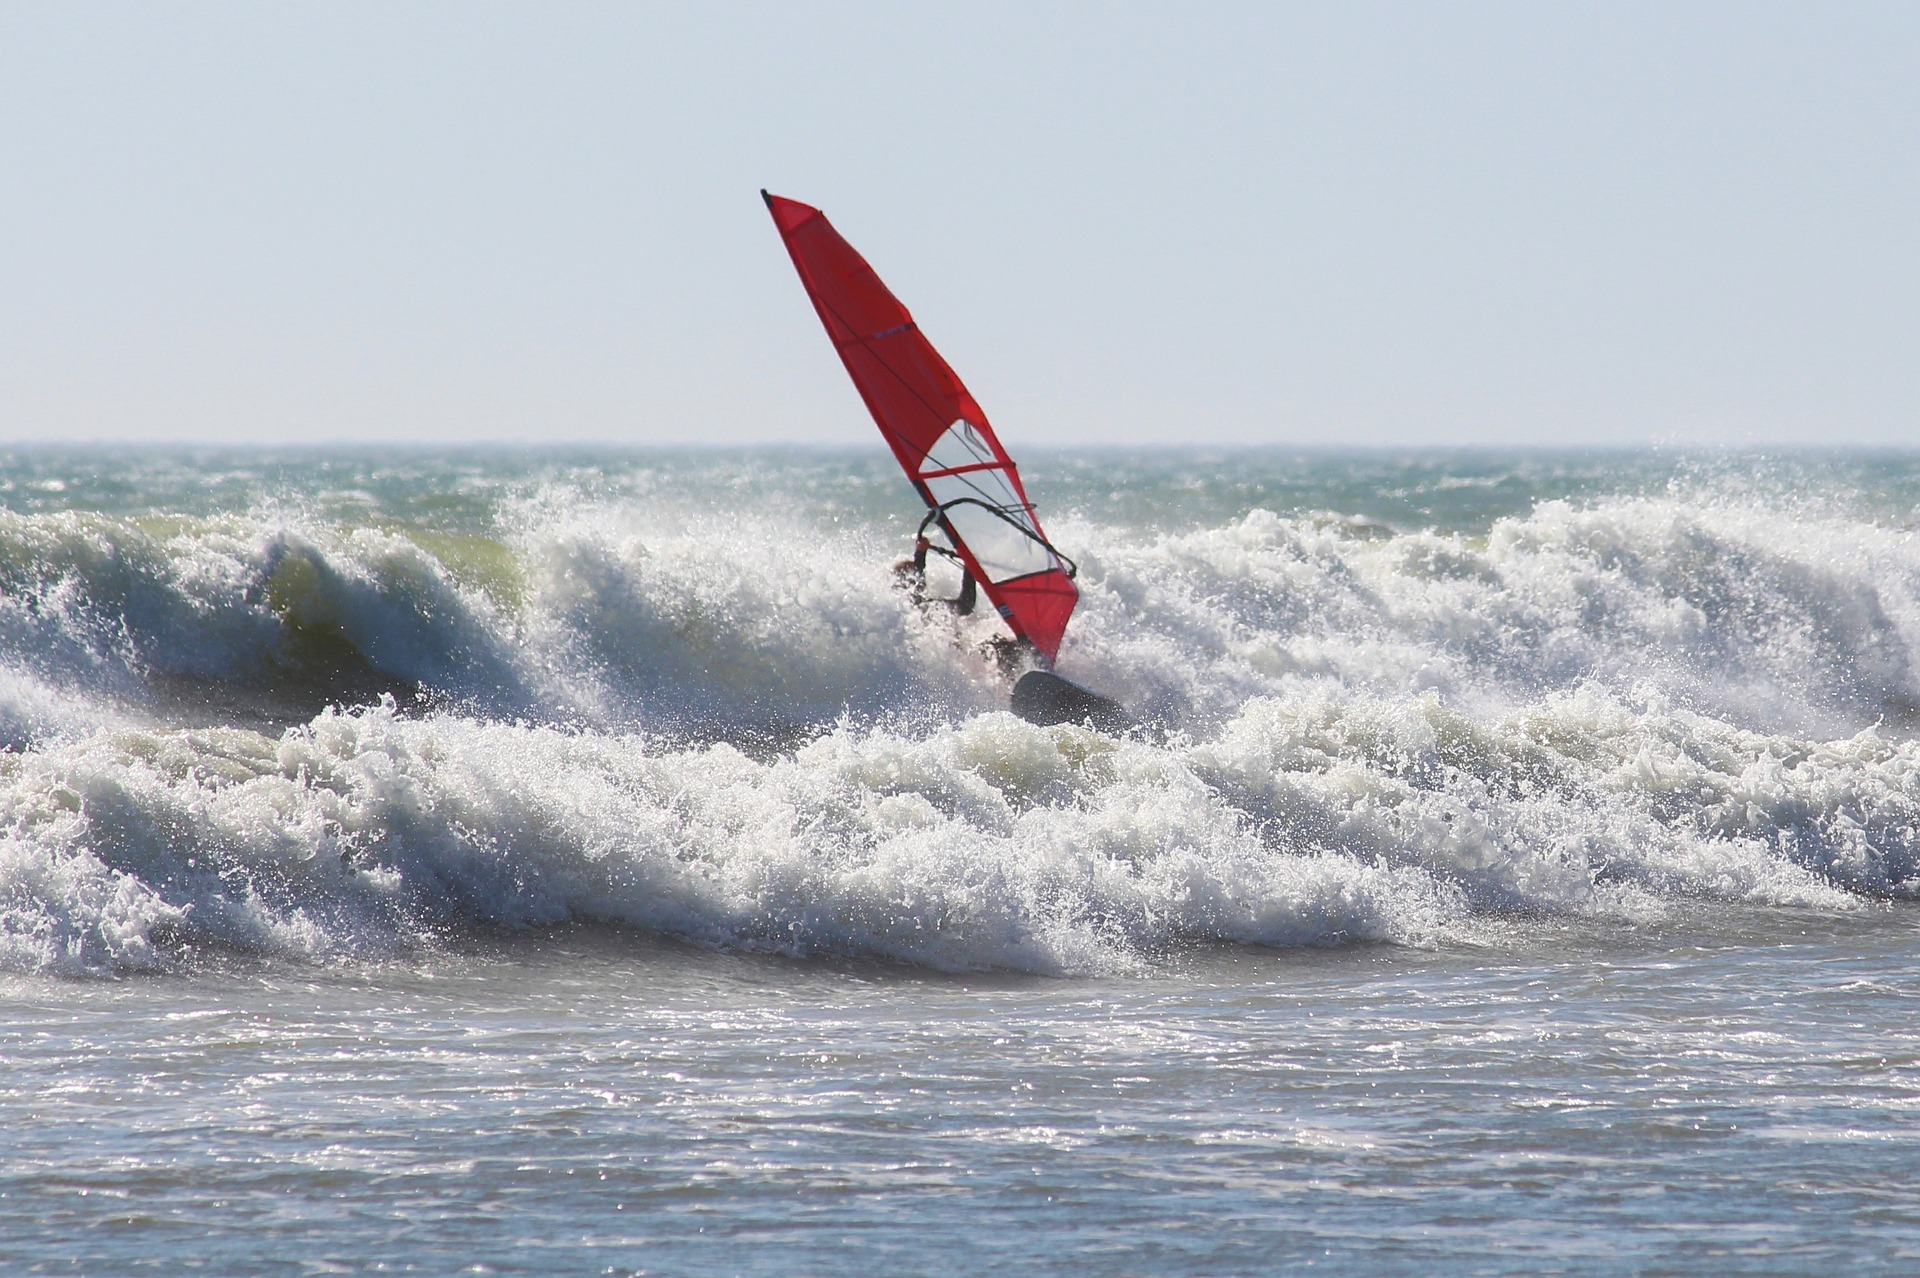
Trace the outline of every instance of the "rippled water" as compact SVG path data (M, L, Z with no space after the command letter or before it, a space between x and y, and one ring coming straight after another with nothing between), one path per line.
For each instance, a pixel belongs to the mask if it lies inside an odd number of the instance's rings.
M915 520L892 463L863 454L40 452L0 462L0 1256L26 1271L417 1272L771 1272L1031 1267L1050 1272L1909 1272L1920 1244L1913 1109L1920 834L1920 459L1907 455L1680 458L1643 454L1163 454L1031 458L1026 478L1085 591L1060 668L1127 701L1142 725L1120 738L1012 720L986 641L995 623L912 606L887 572Z
M56 1273L202 1265L213 1272L452 1272L805 1272L1030 1267L1051 1273L1231 1272L1902 1273L1920 1257L1916 928L1910 915L1828 916L1707 908L1686 923L1624 940L1591 928L1521 922L1489 949L1192 952L1149 977L1058 982L729 956L598 933L559 933L432 959L337 968L227 971L81 987L15 979L7 988L3 1238L16 1265Z

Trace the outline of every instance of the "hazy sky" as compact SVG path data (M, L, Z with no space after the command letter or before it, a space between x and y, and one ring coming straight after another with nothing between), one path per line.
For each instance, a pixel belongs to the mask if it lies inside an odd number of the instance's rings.
M909 305L1011 443L1920 443L1920 4L871 4L26 4L0 3L0 440L866 442L873 431L810 311L757 194L760 186L821 206Z

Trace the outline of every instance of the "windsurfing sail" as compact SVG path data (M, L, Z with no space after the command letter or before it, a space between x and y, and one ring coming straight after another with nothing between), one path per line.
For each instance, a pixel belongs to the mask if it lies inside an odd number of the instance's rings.
M920 331L907 310L817 208L762 192L805 288L833 344L881 432L929 510L926 522L938 525L961 562L1016 635L1028 641L1044 666L1051 666L1078 598L1074 564L1048 542L1014 465L966 387Z

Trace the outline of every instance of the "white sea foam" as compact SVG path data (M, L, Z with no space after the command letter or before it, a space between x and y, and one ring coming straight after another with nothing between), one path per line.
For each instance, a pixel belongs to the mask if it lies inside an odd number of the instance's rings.
M1342 855L1274 849L1175 755L1141 743L1117 743L1074 728L1037 729L1000 712L911 740L880 730L839 729L788 757L756 762L729 745L661 751L641 740L441 716L409 721L387 709L327 714L277 740L241 730L108 733L17 759L3 815L19 870L10 894L37 918L56 919L69 895L78 914L61 922L62 963L109 965L163 923L169 941L305 954L413 944L475 925L515 927L578 919L621 922L717 945L885 956L940 966L1079 971L1125 967L1166 944L1205 937L1287 944L1364 937L1423 943L1461 920L1454 890L1433 876Z
M1039 729L999 712L913 736L845 724L790 755L756 760L727 745L669 749L641 738L380 710L326 713L277 739L253 732L118 729L14 757L7 780L5 861L13 964L97 967L153 962L157 946L205 945L315 956L415 945L474 928L589 920L622 923L709 944L885 957L938 966L1073 972L1126 969L1183 942L1324 943L1358 938L1426 945L1474 935L1481 908L1617 914L1665 893L1847 909L1862 891L1910 894L1920 758L1872 737L1787 751L1779 740L1722 729L1692 716L1655 719L1594 694L1575 694L1502 722L1471 722L1430 695L1410 702L1257 699L1206 744L1117 741L1073 728Z
M1069 534L1101 549L1087 556L1087 595L1070 650L1142 703L1179 718L1219 718L1257 693L1291 694L1304 682L1329 681L1392 695L1429 689L1478 705L1517 704L1593 680L1620 691L1650 688L1672 701L1753 727L1815 733L1852 732L1883 718L1913 725L1920 706L1920 543L1913 532L1834 518L1793 518L1727 500L1617 499L1586 508L1545 501L1526 517L1498 521L1484 540L1427 532L1395 536L1332 519L1287 519L1259 510L1227 525L1143 540L1087 527Z
M1123 740L1027 725L994 710L1003 692L979 646L995 622L915 606L892 587L883 539L778 507L730 516L550 489L503 509L497 536L346 527L287 505L196 521L0 515L0 965L18 970L115 971L169 963L202 947L321 957L417 946L472 929L606 921L716 945L1053 972L1124 971L1188 943L1316 944L1361 939L1428 945L1482 935L1491 910L1645 918L1688 896L1831 909L1920 892L1919 549L1912 533L1821 512L1762 511L1722 494L1543 503L1478 539L1258 511L1212 527L1160 533L1055 521L1082 555L1084 597L1061 666L1135 706L1147 729ZM166 693L180 681L309 702L285 729ZM439 709L318 709L419 684Z

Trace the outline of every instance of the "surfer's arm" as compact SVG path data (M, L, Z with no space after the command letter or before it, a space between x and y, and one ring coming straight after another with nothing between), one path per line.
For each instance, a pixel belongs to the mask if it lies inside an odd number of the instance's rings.
M963 570L962 579L959 594L950 604L957 615L968 615L973 611L977 601L977 588L975 580L971 573Z

